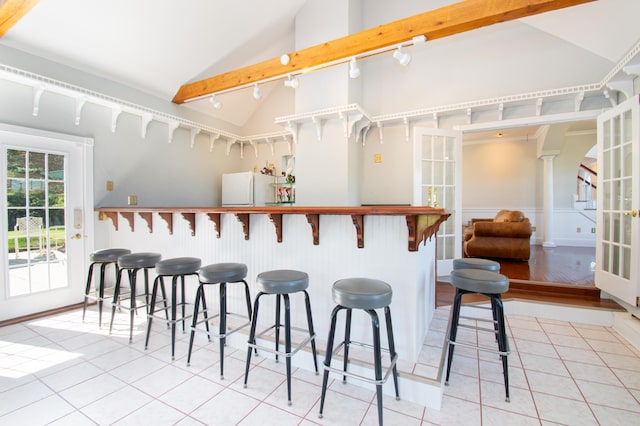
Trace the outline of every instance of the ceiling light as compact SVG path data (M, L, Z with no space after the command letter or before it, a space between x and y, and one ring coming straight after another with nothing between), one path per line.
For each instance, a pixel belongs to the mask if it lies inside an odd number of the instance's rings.
M285 54L283 54L280 58L280 63L283 65L288 65L290 61L290 59L289 55Z
M299 80L295 77L292 78L290 74L287 79L287 80L284 81L284 86L287 87L295 89L299 88L300 84Z
M424 43L425 43L427 39L425 35L424 35L413 36L412 41L413 45Z
M260 100L262 96L262 94L259 87L257 83L254 86L253 92L253 96L255 100Z
M216 98L214 93L209 100L215 109L219 109L218 110L222 108L222 103L218 100Z
M397 60L399 64L403 66L407 66L410 62L412 58L411 59L411 55L407 53L402 51L401 46L399 46L397 50L393 53L393 57Z
M359 77L360 75L360 70L358 66L355 58L352 58L349 63L349 74L350 78L355 79Z

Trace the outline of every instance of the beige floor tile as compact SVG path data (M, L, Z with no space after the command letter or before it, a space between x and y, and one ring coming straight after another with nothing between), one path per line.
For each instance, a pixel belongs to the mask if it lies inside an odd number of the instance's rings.
M481 425L481 413L480 404L452 397L445 395L443 399L441 410L430 409L426 409L424 418L427 422L444 426L469 425Z
M534 371L528 371L526 374L530 389L535 392L548 394L566 398L584 401L581 393L573 378L561 376Z
M227 390L218 394L200 406L189 415L207 425L230 425L237 424L254 410L260 403L258 400L232 390Z
M570 361L566 361L565 364L574 379L578 379L617 386L623 386L620 381L610 368L603 366L598 366Z
M302 418L289 412L283 410L266 404L262 404L257 407L243 419L238 424L238 426L250 426L254 425L277 426L298 425L302 419Z
M214 397L224 390L224 387L202 377L198 376L193 377L160 396L158 399L168 405L184 413L190 413L206 402Z
M591 407L596 417L602 426L624 426L633 425L638 423L638 413L615 408L600 406L592 403Z
M608 407L617 408L640 413L640 402L636 400L630 392L625 387L614 386L581 380L575 380L587 402Z
M587 404L588 403L541 393L533 392L533 395L540 419L561 424L584 425L597 425L598 423Z
M537 417L531 417L490 407L483 407L482 412L482 420L483 424L495 426L529 426L539 425L540 423Z

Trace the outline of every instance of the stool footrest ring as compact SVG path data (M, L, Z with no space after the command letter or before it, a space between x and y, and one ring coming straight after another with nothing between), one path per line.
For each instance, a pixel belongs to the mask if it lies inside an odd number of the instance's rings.
M454 345L465 347L478 350L479 351L483 351L498 354L502 356L507 356L510 354L510 350L504 351L506 352L501 351L488 347L476 345L471 344L462 342L458 342L447 339L448 343ZM507 348L508 346L508 341L507 343Z
M397 361L397 354L393 356L391 363L388 367L382 379L378 380L343 370L343 369L331 367L331 366L324 365L324 370L325 370L339 374L343 376L351 377L369 383L376 385L381 385L385 383L391 374L395 365Z
M314 334L308 337L298 345L289 353L278 350L273 349L265 346L252 343L248 341L248 348L258 349L281 356L287 357L291 357L297 353L301 349L308 344L311 340L315 340L316 335ZM260 337L277 326L274 325L265 329L261 332L256 334L255 337L256 339ZM301 328L294 327L290 327L292 331L305 332L309 331Z
M216 319L220 317L220 314L216 314L205 319L204 318L196 323L195 326L191 326L190 330L206 334L210 337L214 337L220 339L225 338L234 333L242 329L251 324L249 318L245 315L238 314L234 313L227 313L227 316L231 316L244 319L247 321L234 328L227 331L226 333L222 334L217 333L210 328L209 332L205 329L197 327L199 325Z

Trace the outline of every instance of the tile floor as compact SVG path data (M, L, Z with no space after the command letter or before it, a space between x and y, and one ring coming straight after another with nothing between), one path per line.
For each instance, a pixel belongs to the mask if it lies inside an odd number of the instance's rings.
M154 329L149 349L144 351L144 324L137 324L133 343L129 344L124 312L112 336L97 327L97 314L90 312L85 323L81 322L81 311L74 311L0 328L0 424L15 425L136 425L140 424L159 425L377 425L375 392L333 380L327 395L324 419L317 418L321 377L301 369L294 370L293 405L287 406L284 363L275 364L270 357L254 357L248 389L242 388L245 352L228 348L225 360L225 380L219 379L217 342L207 344L204 336L198 339L190 367L186 366L186 336L178 333L176 361L170 362L169 335L161 326ZM513 315L507 317L511 351L510 357L511 403L505 403L501 365L496 355L457 347L452 376L440 411L385 396L385 425L534 425L574 424L630 425L640 424L640 352L609 328ZM439 308L417 364L401 368L428 377L437 374L449 312L447 308ZM471 341L494 343L476 332L461 331Z

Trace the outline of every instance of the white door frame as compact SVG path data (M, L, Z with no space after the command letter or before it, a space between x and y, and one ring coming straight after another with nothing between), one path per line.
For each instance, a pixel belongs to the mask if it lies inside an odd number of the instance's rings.
M28 149L61 152L68 154L68 158L74 158L67 165L67 193L65 203L65 222L67 253L67 272L69 285L65 288L9 298L7 285L9 273L7 266L8 262L7 236L6 198L2 197L0 212L0 220L3 224L0 228L1 247L0 260L0 320L5 320L61 307L81 302L83 298L88 255L94 244L93 183L93 139L0 123L0 145L3 150L7 148ZM0 174L4 185L6 181L6 164L3 160Z

